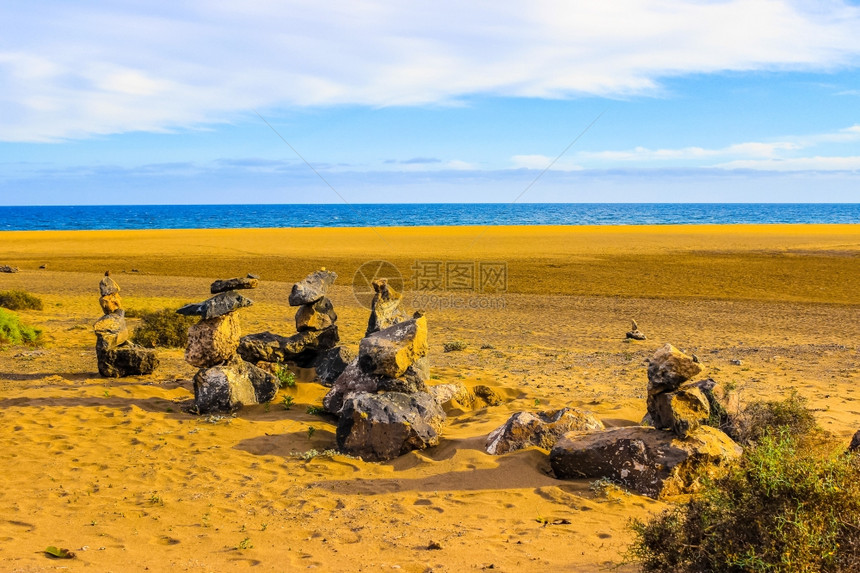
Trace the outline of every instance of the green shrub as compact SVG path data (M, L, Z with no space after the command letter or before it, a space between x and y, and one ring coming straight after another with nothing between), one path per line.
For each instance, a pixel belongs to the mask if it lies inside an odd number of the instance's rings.
M277 363L276 378L278 379L280 388L292 388L296 386L295 374L289 370L284 364Z
M18 316L14 313L0 309L0 344L9 344L13 345L26 344L38 344L41 334L41 330L22 324Z
M800 572L845 573L860 570L860 455L844 453L822 455L806 445L786 428L761 434L758 444L746 450L739 463L724 478L705 482L702 493L681 506L668 510L647 523L635 519L632 526L636 537L627 557L639 562L644 572L705 573L754 571L779 573Z
M453 341L445 342L443 345L444 352L461 351L466 349L468 345L465 341L459 340L455 340Z
M16 290L0 292L0 307L4 307L11 310L43 310L43 304L41 299L24 291Z
M186 346L188 338L188 329L197 322L197 318L177 314L174 309L165 309L158 311L141 313L141 323L134 331L132 338L133 342L142 346L151 348L156 346L172 348L180 348Z
M821 432L811 411L807 405L807 400L794 391L786 399L777 401L760 401L752 402L745 407L733 429L732 436L738 442L745 445L757 443L761 438L779 428L792 436L802 439L811 434Z

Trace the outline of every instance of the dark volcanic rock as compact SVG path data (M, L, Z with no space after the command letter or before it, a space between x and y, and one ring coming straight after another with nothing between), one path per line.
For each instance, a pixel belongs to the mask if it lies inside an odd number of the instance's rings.
M848 449L853 452L860 451L860 430L858 430L853 436Z
M382 394L359 393L345 401L336 432L338 448L348 454L358 456L370 461L386 461L415 450L437 445L442 426L446 416L433 397L426 393L406 394L390 392Z
M563 408L558 410L537 412L519 412L512 415L506 423L489 434L486 444L486 450L488 454L498 455L532 446L536 446L546 449L551 449L558 439L563 435L572 431L587 432L605 429L603 423L590 412L571 408Z
M205 319L209 319L224 315L242 308L253 305L253 301L234 291L228 291L220 293L201 303L194 303L186 305L177 310L177 313L190 316L200 316Z
M632 330L626 333L626 338L636 340L646 340L647 338L645 334L639 330L638 325L634 319L632 322Z
M649 382L648 387L648 394L653 395L674 390L701 371L701 366L669 343L662 347L650 358L647 373Z
M243 289L254 289L258 287L258 280L255 278L247 277L240 277L238 278L234 278L221 280L217 280L211 284L210 289L211 294L216 294L232 290Z
M101 348L98 344L96 349L99 373L105 377L122 377L151 374L158 366L159 361L154 350L142 348L131 343L125 343L124 345L111 349Z
M0 273L15 273L19 272L19 268L14 266L2 265L4 266L0 266Z
M339 341L338 329L336 325L321 331L304 331L289 337L280 336L269 332L247 335L241 338L237 351L242 358L249 362L255 363L260 361L271 362L291 362L301 367L313 367L321 351L327 350L335 347Z
M112 313L104 315L94 325L94 330L97 337L97 348L101 348L103 351L112 350L126 342L129 338L129 334L123 310L119 309Z
M708 399L699 387L686 385L673 392L667 392L648 397L648 411L653 427L660 429L670 429L682 438L709 419L711 411Z
M316 375L322 385L331 386L345 370L349 363L355 359L355 353L346 346L337 346L321 353L318 357L315 366Z
M410 365L427 354L428 348L426 318L419 311L412 319L399 323L370 335L361 340L359 348L359 362L362 369L366 372L392 378L402 377Z
M300 306L295 316L296 330L300 332L311 330L323 330L334 325L337 320L337 314L334 312L332 303L328 298L323 297L316 302Z
M550 462L557 478L608 478L636 492L653 498L691 492L697 486L699 478L705 475L716 477L724 473L729 462L741 456L741 448L724 433L710 426L701 426L682 439L670 432L642 426L633 426L586 434L572 432L559 439L550 454Z
M387 279L381 279L375 280L371 283L375 293L371 303L371 311L365 336L369 336L371 334L387 328L402 321L406 320L407 316L399 307L402 297L402 295L392 288L388 283Z
M289 304L292 306L298 306L313 303L317 301L327 294L328 289L337 277L337 273L322 269L310 274L305 279L293 285L289 298Z
M278 387L277 379L271 374L234 356L230 362L198 371L194 378L194 407L197 413L204 414L214 412L232 412L246 405L270 402L275 397Z

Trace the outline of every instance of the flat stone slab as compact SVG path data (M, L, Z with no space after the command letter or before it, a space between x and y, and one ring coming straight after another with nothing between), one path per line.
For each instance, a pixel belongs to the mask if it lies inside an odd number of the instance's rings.
M224 315L242 308L253 305L253 301L234 291L227 291L216 295L205 301L198 303L187 304L176 311L179 314L189 316L200 316L205 319L209 319Z
M312 273L301 281L293 285L289 298L289 304L292 306L297 306L314 303L327 294L328 289L338 276L335 272L321 269Z
M241 277L227 279L217 280L211 284L210 291L212 294L216 294L232 290L245 289L254 289L258 287L259 282L257 278Z

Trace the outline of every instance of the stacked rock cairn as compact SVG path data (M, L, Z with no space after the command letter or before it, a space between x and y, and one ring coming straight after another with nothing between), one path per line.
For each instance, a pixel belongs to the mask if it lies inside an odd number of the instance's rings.
M555 476L562 478L608 478L636 492L656 498L694 491L702 475L717 476L724 472L729 462L740 456L742 449L722 430L731 419L733 411L738 411L737 397L713 380L688 381L702 371L700 364L670 344L665 344L650 358L648 367L647 414L642 425L618 428L585 434L574 432L566 435L557 441L550 454L550 460Z
M212 297L203 302L186 305L178 310L178 314L201 317L199 322L189 328L185 361L199 369L194 377L193 384L195 396L193 410L200 414L235 411L243 406L269 402L275 397L278 389L277 379L270 373L242 360L236 353L240 338L240 328L237 310L253 305L251 300L240 294L236 290L257 288L258 278L249 276L244 278L236 278L215 281L211 286Z
M429 377L427 323L424 313L419 310L408 320L398 308L400 297L384 280L374 282L375 292L369 326L378 328L360 340L358 357L352 360L335 382L323 401L323 408L339 417L336 435L338 448L345 453L373 461L385 461L415 450L437 445L446 414L424 383Z
M110 276L109 270L99 284L100 296L99 302L104 314L93 326L97 338L96 349L99 373L105 377L120 377L151 374L159 364L155 351L137 346L129 341L129 333L120 295L120 287Z
M241 339L238 350L243 359L251 363L288 364L302 368L314 368L317 379L324 385L331 385L355 356L346 346L338 346L339 340L337 317L331 301L327 296L329 288L337 278L337 274L323 268L312 273L292 287L288 301L290 306L298 307L295 317L297 334L286 337L269 332L247 335Z
M632 320L632 329L626 333L626 338L628 339L644 341L647 337L641 330L640 332L637 322L634 320Z

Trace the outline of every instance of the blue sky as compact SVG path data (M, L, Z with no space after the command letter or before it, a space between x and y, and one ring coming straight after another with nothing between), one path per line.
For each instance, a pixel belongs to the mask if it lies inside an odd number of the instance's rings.
M243 2L11 2L0 4L0 205L53 204L404 202L581 202L631 202L860 201L860 6L844 1L676 1L380 2L247 1ZM338 192L334 192L280 139L281 135Z

